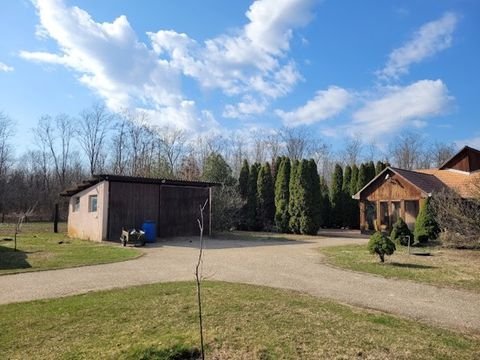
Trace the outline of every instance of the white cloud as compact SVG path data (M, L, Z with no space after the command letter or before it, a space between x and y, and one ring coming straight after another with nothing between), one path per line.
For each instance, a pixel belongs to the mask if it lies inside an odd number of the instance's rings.
M347 131L353 136L361 134L371 139L377 136L389 134L398 129L409 126L422 127L426 125L425 119L442 114L447 110L452 98L449 94L446 85L440 80L422 80L404 87L391 87L386 89L386 93L381 97L368 102L353 114L353 121L347 127Z
M458 15L448 12L438 19L427 23L414 33L412 39L399 48L396 49L390 53L388 61L385 67L376 74L383 79L395 79L404 74L408 74L410 65L420 62L426 58L430 57L441 51L450 47L452 43L452 36L458 21Z
M228 103L225 107L222 115L226 118L234 118L239 119L244 118L248 118L249 116L261 114L265 111L267 106L265 101L255 99L249 96L245 96L243 100L233 105Z
M199 43L187 35L170 30L161 30L155 33L148 33L152 47L140 41L124 14L111 22L98 23L85 11L75 6L67 6L63 0L34 0L40 21L36 33L41 38L49 37L57 42L60 51L54 52L21 51L20 56L26 60L65 66L77 73L79 81L99 94L111 109L138 108L151 110L157 119L170 119L181 127L199 126L204 119L203 112L194 110L195 103L184 97L180 85L182 75L193 78L204 88L219 89L228 96L240 96L244 99L257 98L255 102L243 100L225 109L225 114L235 117L263 112L267 107L269 99L286 95L301 78L294 62L287 57L293 29L307 24L311 17L311 8L315 0L255 0L246 13L248 23L231 35L222 35Z
M79 74L79 81L95 91L106 100L109 107L115 110L127 107L133 107L150 101L156 107L171 107L180 106L183 99L179 90L177 78L167 62L159 60L155 53L138 40L126 17L121 15L111 23L96 23L88 13L77 7L67 7L61 0L36 0L36 5L42 28L50 37L56 41L60 49L60 53L32 52L24 51L20 52L20 56L28 60L67 66Z
M285 125L288 126L309 125L324 120L328 119L336 115L346 108L352 99L352 95L346 90L340 87L335 86L331 86L326 90L321 90L317 92L314 98L310 100L304 105L292 111L288 112L280 110L276 111L277 115L281 117Z
M10 72L14 71L14 68L13 67L6 64L2 62L0 62L0 72Z
M227 95L249 94L254 91L267 98L275 98L286 95L301 78L294 62L286 57L294 28L306 25L311 18L311 7L315 0L256 0L245 14L250 21L233 35L222 35L200 44L186 35L170 30L163 30L149 34L154 49L160 55L168 56L171 64L185 74L198 80L201 85L206 88L219 88Z

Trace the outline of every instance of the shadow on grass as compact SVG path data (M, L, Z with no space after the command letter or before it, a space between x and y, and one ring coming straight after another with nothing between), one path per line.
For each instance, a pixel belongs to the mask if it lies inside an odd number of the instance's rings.
M388 265L401 268L421 269L434 269L437 267L433 266L417 264L404 263L390 262Z
M200 359L200 351L196 348L192 348L186 347L182 345L178 345L171 348L164 349L160 349L153 347L135 349L126 355L126 359L139 360L137 359L146 360L195 360Z
M22 269L31 268L32 266L28 263L27 258L27 253L19 250L15 251L11 247L0 246L0 270L7 270Z

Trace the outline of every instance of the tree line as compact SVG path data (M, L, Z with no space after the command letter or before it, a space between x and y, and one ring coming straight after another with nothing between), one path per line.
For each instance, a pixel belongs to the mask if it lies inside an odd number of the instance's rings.
M33 129L19 129L14 121L4 112L0 112L0 210L1 220L10 214L27 209L36 203L36 213L41 220L49 220L54 204L60 202L65 217L65 199L58 197L61 191L96 174L104 173L120 175L220 181L226 185L218 196L237 205L248 199L238 191L239 182L245 159L251 164L257 164L251 175L251 183L261 178L259 191L268 198L254 206L267 227L275 225L275 214L270 226L272 204L276 205L275 190L272 202L268 173L272 174L271 184L276 188L276 174L281 165L278 159L286 158L290 160L290 172L304 177L314 172L314 162L319 179L321 196L334 198L330 202L333 209L331 219L323 215L321 225L354 226L335 215L335 209L349 206L344 193L350 195L358 188L357 183L364 183L373 173L370 163L378 160L406 168L436 166L453 153L454 149L452 145L437 143L426 145L421 135L416 133L406 133L401 135L388 151L381 151L373 144L365 143L357 138L345 138L342 147L335 149L306 128L284 128L269 132L254 132L247 134L233 131L226 135L213 131L195 135L173 126L155 126L148 113L127 111L113 114L102 104L95 104L74 116L63 114L41 116ZM305 215L294 212L302 202L308 202L303 193L293 188L287 202L295 215L294 219L305 219ZM32 132L34 141L18 147L15 134L20 132ZM224 211L235 215L234 207L225 205ZM299 180L302 187L308 187L304 181L293 178L295 185ZM253 214L253 192L248 207ZM343 171L340 178L337 162ZM270 171L265 166L269 161ZM304 164L303 159L311 159Z
M319 176L317 165L314 159L293 159L283 156L276 159L271 167L268 161L262 165L258 163L249 164L245 158L238 179L238 191L243 203L238 218L237 227L246 230L274 230L286 233L309 234L316 234L321 227L354 228L359 228L359 213L358 202L351 197L389 165L379 160L375 166L373 161L362 163L359 167L355 164L343 167L337 163L334 168L331 181L327 183L324 177Z

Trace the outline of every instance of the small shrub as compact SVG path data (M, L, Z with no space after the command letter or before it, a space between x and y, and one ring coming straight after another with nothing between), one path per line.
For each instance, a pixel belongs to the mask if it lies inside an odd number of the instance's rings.
M385 255L392 255L396 249L395 244L391 241L389 237L384 234L380 232L375 232L370 238L368 245L368 249L371 254L377 254L382 262L383 264Z
M422 244L426 243L430 240L433 240L437 238L440 230L435 218L434 210L430 202L430 198L428 198L420 209L419 213L417 217L415 225L414 234L415 241Z
M403 246L408 246L408 238L410 239L410 243L413 244L414 240L413 235L412 233L403 219L399 218L394 224L389 238L397 244L399 244Z

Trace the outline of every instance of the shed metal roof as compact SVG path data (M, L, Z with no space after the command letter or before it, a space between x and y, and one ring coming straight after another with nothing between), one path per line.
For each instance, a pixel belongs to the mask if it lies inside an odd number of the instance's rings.
M74 195L102 181L148 184L155 184L175 186L202 187L210 187L222 185L221 184L214 182L193 181L169 179L165 178L157 178L137 177L106 174L98 174L100 175L95 175L91 178L83 181L73 187L67 189L60 193L60 196L69 197Z

